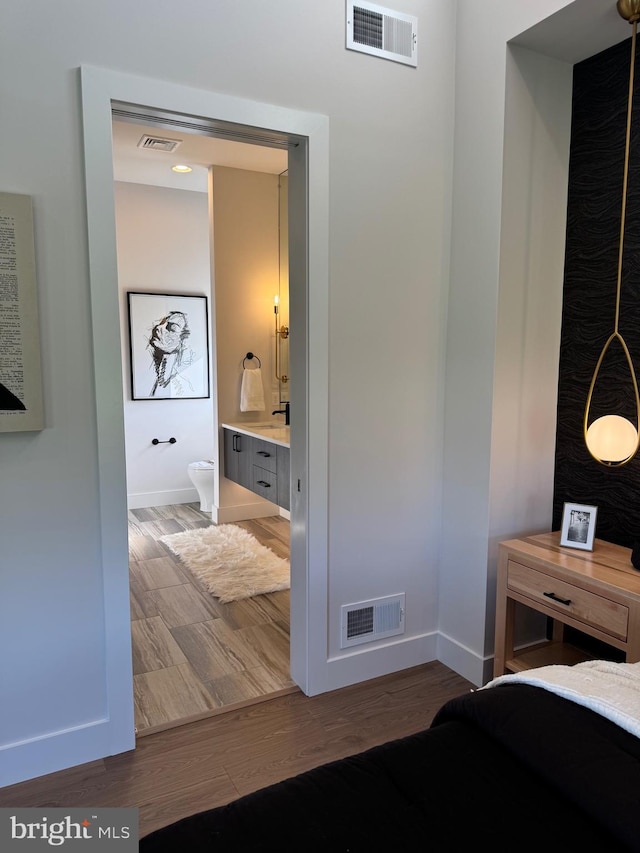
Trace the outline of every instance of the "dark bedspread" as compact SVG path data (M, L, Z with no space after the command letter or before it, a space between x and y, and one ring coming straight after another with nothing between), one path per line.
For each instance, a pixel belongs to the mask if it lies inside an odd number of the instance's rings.
M484 843L495 850L594 851L640 850L640 741L595 713L535 686L511 684L471 693L447 703L437 715L430 729L315 769L242 798L227 805L191 816L141 839L140 853L186 850L192 853L234 853L238 851L349 851L353 853L383 851L465 851Z

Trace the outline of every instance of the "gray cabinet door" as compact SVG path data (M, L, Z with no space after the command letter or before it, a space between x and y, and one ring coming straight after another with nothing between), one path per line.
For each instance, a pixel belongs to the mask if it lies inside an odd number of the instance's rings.
M252 437L230 430L224 429L224 448L225 476L248 489L252 489Z
M236 454L238 461L238 477L237 482L246 488L251 489L253 484L252 471L252 448L254 439L238 432L236 440Z
M224 441L224 476L228 479L238 482L238 456L235 450L235 437L238 434L225 428L223 431Z

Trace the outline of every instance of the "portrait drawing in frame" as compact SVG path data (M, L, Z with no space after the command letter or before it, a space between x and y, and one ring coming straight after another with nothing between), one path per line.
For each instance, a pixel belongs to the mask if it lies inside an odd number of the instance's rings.
M210 393L207 297L145 292L128 292L131 392L132 400L185 399L208 398Z

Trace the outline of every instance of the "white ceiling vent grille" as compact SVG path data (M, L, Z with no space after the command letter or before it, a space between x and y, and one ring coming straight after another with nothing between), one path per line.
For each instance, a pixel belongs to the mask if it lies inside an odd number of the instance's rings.
M346 48L417 67L417 18L376 5L358 0L347 0L346 21Z
M147 135L143 135L137 145L140 148L150 150L157 150L169 153L174 152L183 140L177 139L173 139Z
M405 593L397 595L341 606L341 648L388 637L404 633Z

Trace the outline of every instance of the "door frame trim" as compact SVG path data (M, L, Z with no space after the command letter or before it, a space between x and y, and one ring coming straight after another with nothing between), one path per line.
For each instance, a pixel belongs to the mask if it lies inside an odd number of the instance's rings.
M296 426L292 434L291 477L294 484L291 518L291 675L307 696L322 692L328 685L327 637L328 579L328 440L329 122L326 116L84 65L80 69L85 167L88 256L96 408L97 454L104 597L105 671L109 725L109 755L135 747L130 626L123 374L119 320L112 138L112 103L127 103L305 138L306 144L292 148L293 172L299 175L296 205L306 201L306 251L292 255L292 288L299 287L302 298L292 299L291 314L292 380L299 387L294 399ZM294 375L293 360L301 360Z

